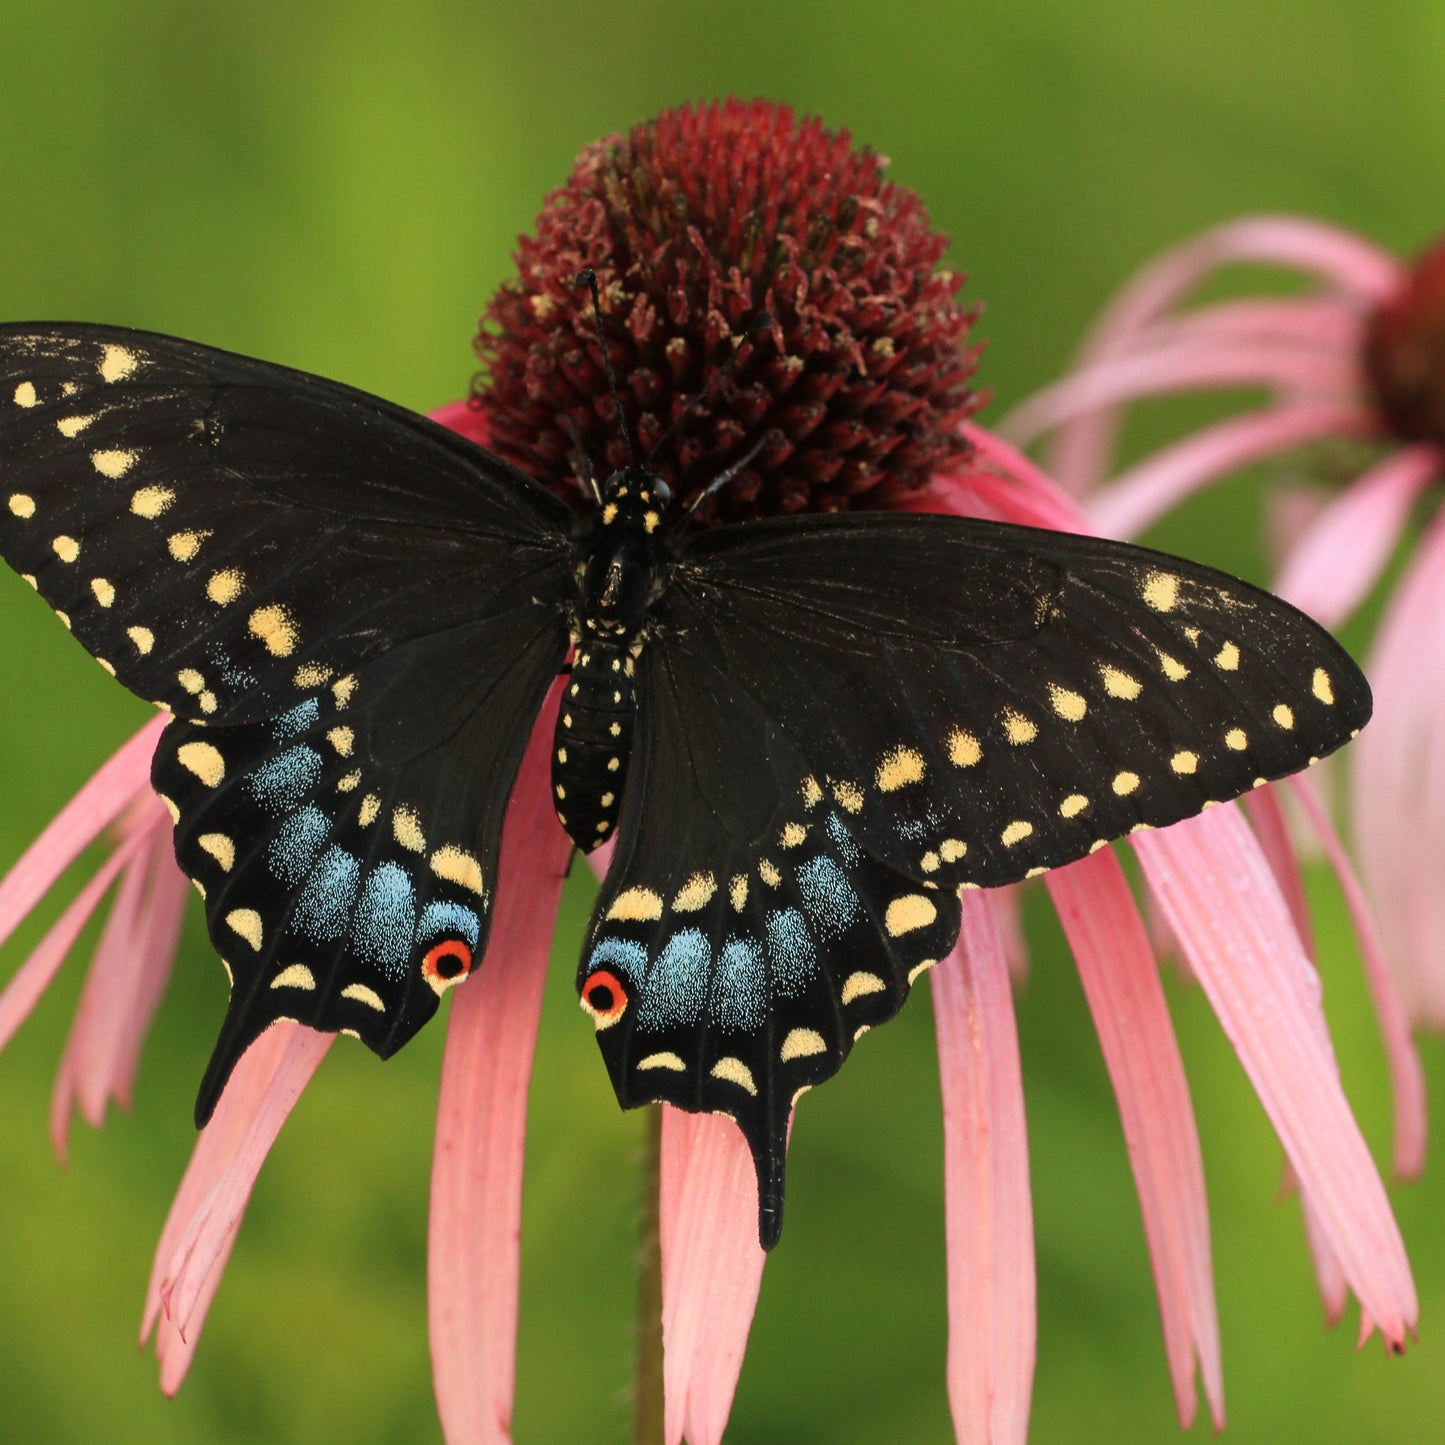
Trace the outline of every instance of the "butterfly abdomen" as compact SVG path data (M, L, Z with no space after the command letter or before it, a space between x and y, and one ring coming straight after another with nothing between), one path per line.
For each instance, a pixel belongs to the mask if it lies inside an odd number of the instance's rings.
M579 648L558 717L552 767L554 806L561 824L579 848L588 853L609 838L614 830L632 742L635 702L633 646L589 639Z

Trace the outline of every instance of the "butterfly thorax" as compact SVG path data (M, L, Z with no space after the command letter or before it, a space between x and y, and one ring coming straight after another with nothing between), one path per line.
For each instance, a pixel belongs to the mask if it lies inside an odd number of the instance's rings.
M662 480L639 466L631 466L613 474L603 486L600 507L580 524L575 538L573 632L575 653L556 728L552 769L554 804L560 822L580 849L590 851L608 839L614 830L632 741L635 701L634 670L645 641L649 607L662 591L671 553L662 524L670 495Z

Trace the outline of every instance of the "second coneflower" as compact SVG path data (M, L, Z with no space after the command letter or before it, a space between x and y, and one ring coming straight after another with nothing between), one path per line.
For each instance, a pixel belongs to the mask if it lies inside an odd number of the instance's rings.
M587 150L523 247L521 275L493 304L481 348L492 378L471 407L448 409L439 419L496 448L567 499L581 499L590 458L623 464L598 347L612 351L628 423L646 451L725 366L737 335L765 310L774 336L717 383L655 466L680 504L696 498L719 471L742 464L729 486L700 503L699 521L866 508L950 512L1068 530L1083 522L1064 497L1010 450L970 424L968 316L953 300L959 281L936 268L945 247L913 196L883 179L881 160L783 107L732 102L670 112ZM510 800L485 965L452 999L433 1177L431 1323L438 1401L451 1442L509 1438L517 1297L522 1138L541 979L568 842L553 811L554 690L544 705ZM1261 842L1235 807L1220 807L1191 823L1133 839L1152 890L1274 1123L1299 1183L1332 1312L1352 1287L1368 1321L1397 1349L1415 1326L1414 1288L1384 1192L1338 1084L1310 964ZM950 1329L949 1388L959 1439L1024 1439L1034 1355L1032 1235L1021 1080L998 896L964 892L958 946L932 970L944 1104ZM1120 864L1104 850L1047 878L1076 957L1121 1108L1157 1281L1169 1364L1182 1419L1194 1416L1196 1364L1216 1421L1223 1407L1202 1167L1184 1077L1147 936ZM666 1110L661 1139L661 1304L669 1441L721 1439L762 1274L752 1162L732 1122ZM165 1385L180 1383L264 1153L327 1047L325 1037L281 1021L245 1053L200 1141L161 1242L147 1316L161 1322ZM142 793L148 737L132 745L0 895L0 931L27 909L66 855ZM146 998L156 987L133 905L116 906L114 966ZM626 940L612 945L607 986L583 991L589 1013L608 1026L630 981ZM298 626L280 606L252 614L252 632L273 655L290 656ZM888 903L889 936L921 931L941 910L921 892ZM127 822L111 871L165 835L155 810ZM202 737L180 765L212 789L226 776L223 748ZM603 278L603 336L567 284L588 263ZM14 985L18 1015L65 948L59 936ZM882 793L917 781L918 755L902 748L878 766ZM452 939L426 954L440 992L471 956ZM638 886L610 917L644 923L663 910L662 898ZM833 873L812 870L821 917L850 906ZM325 687L344 708L352 689L298 658L296 687ZM674 914L702 907L718 886L703 874L677 891ZM800 1025L781 1044L784 1064L812 1056L824 1040ZM223 921L258 952L265 919L236 908ZM398 844L424 852L421 821L399 808L392 823ZM206 834L199 847L228 874L236 859L229 834ZM286 796L306 758L252 790L263 801ZM466 883L466 859L443 847L431 861L439 877ZM347 877L338 859L333 890L307 901L321 929ZM949 839L923 855L925 874L961 857L964 845ZM757 884L729 881L735 910L779 869L763 858ZM267 987L314 989L313 972L290 964ZM859 968L841 1003L880 992L884 982ZM731 1057L716 1076L747 1093L756 1076ZM136 492L136 515L163 514L175 497ZM956 766L971 766L979 740L958 732L952 744ZM374 820L362 775L336 781ZM125 474L137 459L104 450L95 470ZM346 759L358 742L343 720L326 737ZM123 380L135 357L105 355L101 377ZM685 964L704 944L687 940L670 976L691 987ZM242 580L218 573L211 601L229 602ZM1082 696L1056 692L1058 717L1081 716ZM1151 606L1171 611L1173 578L1159 577ZM1032 723L1007 714L1008 742L1028 742ZM662 1049L644 1062L666 1074L685 1064ZM1105 685L1126 696L1138 681L1105 668ZM1266 842L1278 832L1268 799L1259 802ZM133 1045L149 1016L134 1008L125 1035ZM744 973L751 954L729 944L722 955ZM1005 848L1034 830L1019 821L1004 828ZM80 553L69 534L56 538L62 563ZM1131 795L1140 779L1120 771L1113 792ZM187 693L223 707L200 677ZM13 514L28 521L34 498L20 492ZM1408 1093L1401 1108L1410 1135L1418 1101ZM177 532L172 556L190 552L192 534ZM1188 775L1198 759L1177 753L1173 771ZM847 783L834 788L843 811L855 811ZM1089 804L1069 797L1058 809L1068 819ZM100 881L76 905L95 906Z

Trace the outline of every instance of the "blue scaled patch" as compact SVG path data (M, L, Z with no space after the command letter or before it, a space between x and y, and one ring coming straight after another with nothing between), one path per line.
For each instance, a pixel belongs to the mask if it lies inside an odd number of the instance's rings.
M268 859L272 874L289 887L295 887L311 872L330 831L330 820L319 809L308 805L286 819L280 826L268 847Z
M323 759L319 753L307 746L297 746L286 750L258 767L246 780L257 801L275 816L296 810L308 794L318 785L323 769Z
M701 1017L707 995L711 961L711 949L707 935L695 927L678 931L672 935L648 973L637 1017L640 1024L659 1028L696 1023Z
M857 844L838 813L833 810L826 819L825 826L829 837L843 862L849 866L854 866L859 862L861 854Z
M443 936L461 936L475 950L480 936L480 922L475 912L466 906L450 901L428 903L422 914L416 930L417 941L425 947Z
M798 867L795 875L806 911L821 937L827 939L836 938L859 917L860 907L858 897L847 877L834 859L820 854Z
M775 991L785 997L792 997L802 992L817 975L816 953L804 917L796 908L770 911L766 918L767 962Z
M312 729L320 719L320 704L315 697L292 708L274 719L272 726L273 737L278 744L284 744Z
M400 981L405 977L411 956L417 921L414 887L406 870L394 863L385 863L371 870L368 874L351 921L350 943L357 955L372 963L387 977Z
M712 981L709 1008L709 1018L723 1028L755 1033L762 1025L766 1016L768 999L762 947L756 938L734 935L728 938L721 951Z
M619 971L633 984L640 988L646 977L648 960L647 950L642 944L633 941L612 937L599 940L588 959L587 970L589 974L601 968L607 968Z
M359 885L360 865L358 858L334 845L321 856L296 900L289 922L291 928L316 943L335 942L345 935Z

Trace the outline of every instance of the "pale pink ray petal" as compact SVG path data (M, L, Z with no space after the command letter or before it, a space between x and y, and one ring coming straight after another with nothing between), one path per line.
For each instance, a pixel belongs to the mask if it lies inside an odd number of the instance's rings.
M1313 927L1299 854L1279 794L1273 786L1265 786L1253 790L1240 800L1271 869L1276 884L1289 909L1294 928L1307 956L1313 960L1316 955Z
M687 1113L664 1104L661 1145L660 1234L662 1273L666 1445L719 1445L727 1423L758 1298L766 1256L757 1239L757 1181L752 1160L739 1128L730 1120L717 1116Z
M1445 717L1440 704L1440 679L1445 670L1445 512L1433 518L1405 570L1381 624L1366 668L1375 692L1375 718L1353 748L1351 811L1362 872L1376 905L1390 960L1410 1019L1434 1027L1445 1026L1445 890L1439 886L1439 860L1445 857Z
M0 1048L4 1047L33 1008L64 962L89 919L116 878L134 859L144 846L144 836L135 836L121 843L61 914L0 994Z
M1188 390L1267 387L1290 392L1317 393L1337 406L1357 391L1359 367L1345 354L1279 347L1263 347L1247 339L1207 347L1191 340L1185 344L1152 346L1102 360L1074 372L1020 404L1009 417L1008 439L1020 443L1056 428L1073 417L1130 401Z
M962 926L957 947L931 972L943 1106L949 1333L947 1378L956 1439L969 1445L1022 1445L1026 1441L1035 1357L1036 1311L1033 1233L1023 1089L1008 966L988 895L968 890L962 894Z
M489 426L485 412L478 406L465 398L444 405L429 412L430 419L482 445L489 444Z
M1124 872L1113 852L1107 850L1047 875L1046 883L1073 952L1118 1102L1154 1272L1169 1365L1181 1426L1189 1429L1196 1411L1195 1364L1197 1358L1215 1429L1224 1424L1222 1365L1213 1287L1208 1213L1202 1157L1184 1070L1153 954Z
M1156 346L1174 346L1197 342L1287 346L1354 354L1358 349L1366 315L1358 304L1327 294L1300 298L1263 297L1206 304L1160 317L1136 331L1125 347L1115 348L1110 357L1134 354ZM998 430L1017 441L1012 431L1000 424Z
M1325 1224L1308 1191L1300 1187L1292 1169L1287 1164L1283 1190L1298 1192L1302 1219L1313 1270L1323 1306L1326 1325L1332 1328L1340 1322L1348 1303L1348 1285L1341 1260L1332 1247ZM1362 1318L1368 1318L1368 1312L1362 1309Z
M1432 481L1438 480L1445 466L1438 448L1424 445L1401 449L1375 464L1324 507L1307 531L1296 540L1275 581L1273 591L1329 627L1336 628L1354 612L1378 578L1398 542L1416 501Z
M1344 1276L1393 1348L1401 1348L1416 1322L1417 1300L1403 1246L1377 1171L1344 1098L1318 1006L1318 984L1258 845L1238 809L1226 805L1186 822L1132 839L1147 876L1192 963L1194 971L1277 1132L1302 1186L1316 1209L1322 1236L1338 1257Z
M277 1106L271 1092L284 1067L294 1071L299 1063L308 1077L332 1039L288 1022L279 1022L262 1034L243 1055L227 1084L211 1120L200 1135L160 1236L148 1284L140 1340L142 1347L155 1329L163 1392L173 1395L182 1383L197 1346L206 1314L218 1287L235 1238L235 1228L223 1237L196 1289L187 1321L181 1322L169 1313L172 1267L204 1221L205 1212L267 1107ZM305 1056L315 1052L315 1063Z
M985 493L1010 521L1065 531L1091 531L1090 523L1078 504L1046 473L1012 444L979 426L966 423L959 430L974 446L979 457L998 474L997 479L984 471L969 480L985 489Z
M168 719L162 714L145 724L89 780L52 821L0 881L0 943L4 942L85 848L134 803L140 790L149 788L149 763L159 735Z
M1213 425L1176 444L1161 449L1091 495L1087 505L1094 528L1105 535L1127 537L1137 534L1195 491L1237 469L1294 446L1328 437L1355 436L1370 437L1379 429L1373 414L1359 405L1300 403L1266 407Z
M1141 269L1111 301L1076 355L1075 368L1084 368L1133 344L1140 328L1188 295L1212 270L1236 262L1266 262L1314 272L1363 309L1382 300L1401 286L1405 273L1399 262L1382 250L1348 232L1307 219L1263 215L1227 223L1164 253ZM1118 416L1114 410L1083 416L1058 434L1049 452L1050 467L1059 481L1075 494L1091 491L1103 481L1113 448Z
M541 710L508 805L488 949L480 969L453 993L438 1105L428 1238L428 1311L435 1394L448 1445L487 1445L510 1441L519 1289L521 1196L528 1091L546 970L559 899L572 845L556 819L551 800L550 757L560 681Z
M226 1157L218 1178L184 1225L166 1267L158 1293L168 1316L183 1338L193 1338L204 1322L204 1307L214 1293L207 1283L224 1268L259 1172L280 1131L336 1036L293 1024L283 1051L261 1090L256 1087L260 1079L246 1078L237 1108L246 1114L245 1128ZM288 1026L279 1022L271 1030ZM235 1084L235 1073L226 1088Z

